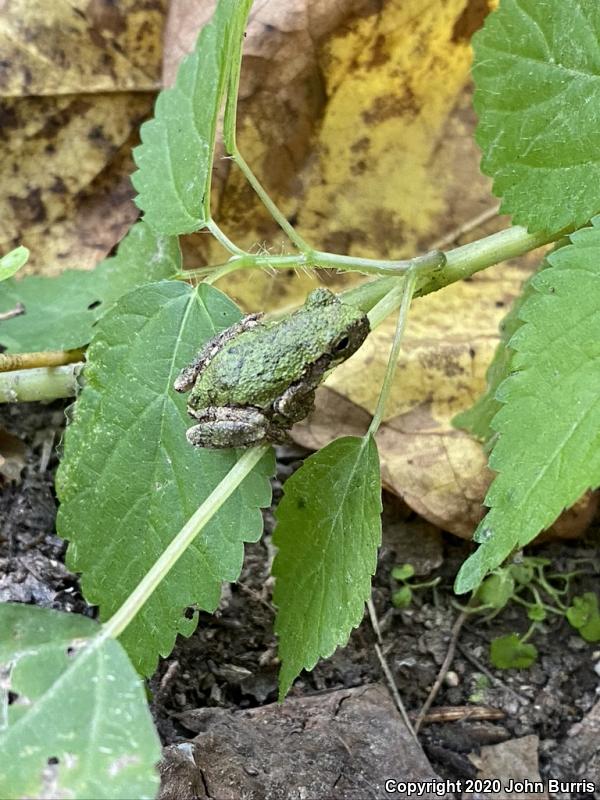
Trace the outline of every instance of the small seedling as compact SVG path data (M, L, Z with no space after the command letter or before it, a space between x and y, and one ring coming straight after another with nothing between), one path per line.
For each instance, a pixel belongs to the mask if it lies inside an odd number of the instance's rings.
M411 604L413 597L413 593L417 590L428 588L436 586L442 578L438 577L429 581L416 583L412 581L415 571L413 566L409 563L404 563L393 568L390 576L401 584L400 588L393 592L392 597L392 602L395 607L401 609L406 608Z
M486 621L490 620L510 603L514 602L525 607L531 625L523 635L514 633L492 640L490 648L490 660L494 666L501 669L514 668L528 668L537 660L537 649L528 641L541 624L551 615L566 617L569 622L585 640L591 642L600 641L600 614L597 594L589 592L572 598L570 606L564 600L569 594L571 581L580 571L565 573L548 572L552 562L545 558L526 556L519 562L498 569L483 582L473 596L473 605L467 608L468 613L483 614Z
M474 673L473 677L474 679L474 688L468 698L469 702L476 705L485 702L485 697L487 689L490 687L490 680L484 673Z

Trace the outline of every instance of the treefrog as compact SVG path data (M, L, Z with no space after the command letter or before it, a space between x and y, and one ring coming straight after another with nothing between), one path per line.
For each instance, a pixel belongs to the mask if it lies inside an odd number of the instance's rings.
M315 390L328 370L343 362L361 346L370 331L368 317L359 307L343 303L332 291L320 287L310 293L304 305L280 320L265 320L262 314L250 314L207 342L190 365L181 371L173 386L179 392L191 391L187 406L188 412L199 423L187 430L187 439L193 446L211 448L251 447L267 441L282 442L288 439L287 432L293 424L307 416L314 404Z

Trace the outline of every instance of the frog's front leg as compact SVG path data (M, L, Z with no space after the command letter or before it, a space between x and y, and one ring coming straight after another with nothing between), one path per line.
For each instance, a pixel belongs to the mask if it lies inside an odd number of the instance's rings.
M192 388L199 374L210 362L223 345L243 332L256 326L263 315L262 313L248 314L238 322L223 331L219 334L207 341L194 359L189 365L182 369L174 383L175 390L179 392L186 392Z
M315 388L305 382L301 381L288 387L279 398L275 400L273 407L275 414L275 421L284 427L290 427L295 423L305 418L314 407L315 393Z
M188 429L186 435L189 442L195 446L215 449L220 448L250 447L261 443L268 439L270 424L268 419L259 409L251 407L210 407L189 412L198 420L198 424Z

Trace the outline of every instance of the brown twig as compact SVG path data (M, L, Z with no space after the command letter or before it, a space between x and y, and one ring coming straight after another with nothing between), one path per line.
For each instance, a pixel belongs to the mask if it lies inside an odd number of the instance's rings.
M381 630L376 610L371 597L367 601L367 607L369 614L371 625L376 636L379 645L383 645L383 639L381 634Z
M406 711L393 675L385 658L379 644L375 643L374 647L382 669L388 683L389 688L397 708L407 728L415 740L417 740L416 732Z
M417 740L416 733L402 701L401 697L392 672L388 664L380 645L383 644L379 622L374 604L371 597L367 602L367 606L372 627L378 641L375 645L375 650L383 672L386 679L395 704L407 728L415 740Z
M436 679L432 688L416 719L414 727L417 734L424 720L442 685L444 679L449 669L453 659L461 629L469 614L469 610L463 610L456 619L451 630L451 636L447 652Z
M77 362L82 361L85 353L85 349L72 349L74 350L48 351L36 352L7 355L0 355L0 372L10 372L20 370L57 367L66 365Z
M249 587L244 583L240 580L238 580L235 585L241 589L245 593L256 601L262 604L271 614L275 614L276 610L273 604L260 595L257 591Z
M468 720L476 721L505 719L506 715L501 709L485 706L460 706L446 707L442 706L436 708L424 715L421 724L441 723Z

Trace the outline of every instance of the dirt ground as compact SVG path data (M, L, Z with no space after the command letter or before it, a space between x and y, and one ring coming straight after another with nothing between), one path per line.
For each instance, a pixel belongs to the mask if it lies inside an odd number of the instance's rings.
M469 756L488 746L526 736L538 737L539 771L543 779L576 780L586 777L600 787L597 726L576 724L587 719L600 691L600 649L583 641L563 618L552 617L533 638L540 657L530 670L494 670L488 658L489 641L496 636L529 628L524 609L513 604L487 623L474 616L461 629L453 662L432 708L469 706L487 709L480 718L424 724L420 734L421 744L436 774L444 779L473 778L478 772ZM197 632L188 639L180 639L171 657L162 661L151 683L153 715L165 746L185 742L198 733L192 712L202 709L252 710L276 701L277 666L269 572L273 518L270 510L265 513L266 532L261 542L249 547L239 584L224 589L221 605L216 615L201 614ZM373 599L383 640L381 648L405 707L413 719L424 702L447 653L451 628L460 612L452 588L453 577L471 546L432 528L394 498L385 497L384 542L374 583ZM64 404L0 406L0 427L25 441L25 466L18 481L5 482L0 493L0 600L25 602L94 616L79 593L78 581L62 564L65 546L54 534L55 499L53 481L64 418ZM290 697L301 698L329 691L387 683L375 648L376 638L367 614L348 645L296 681ZM578 592L598 589L600 525L595 524L584 541L543 544L534 551L551 559L557 570L570 570L576 562L586 573L572 587ZM419 579L442 578L437 587L419 591L408 610L396 610L391 603L393 565L408 561L415 565ZM282 481L301 463L302 450L280 449L274 501L280 497ZM557 797L589 798L599 794L574 791Z

